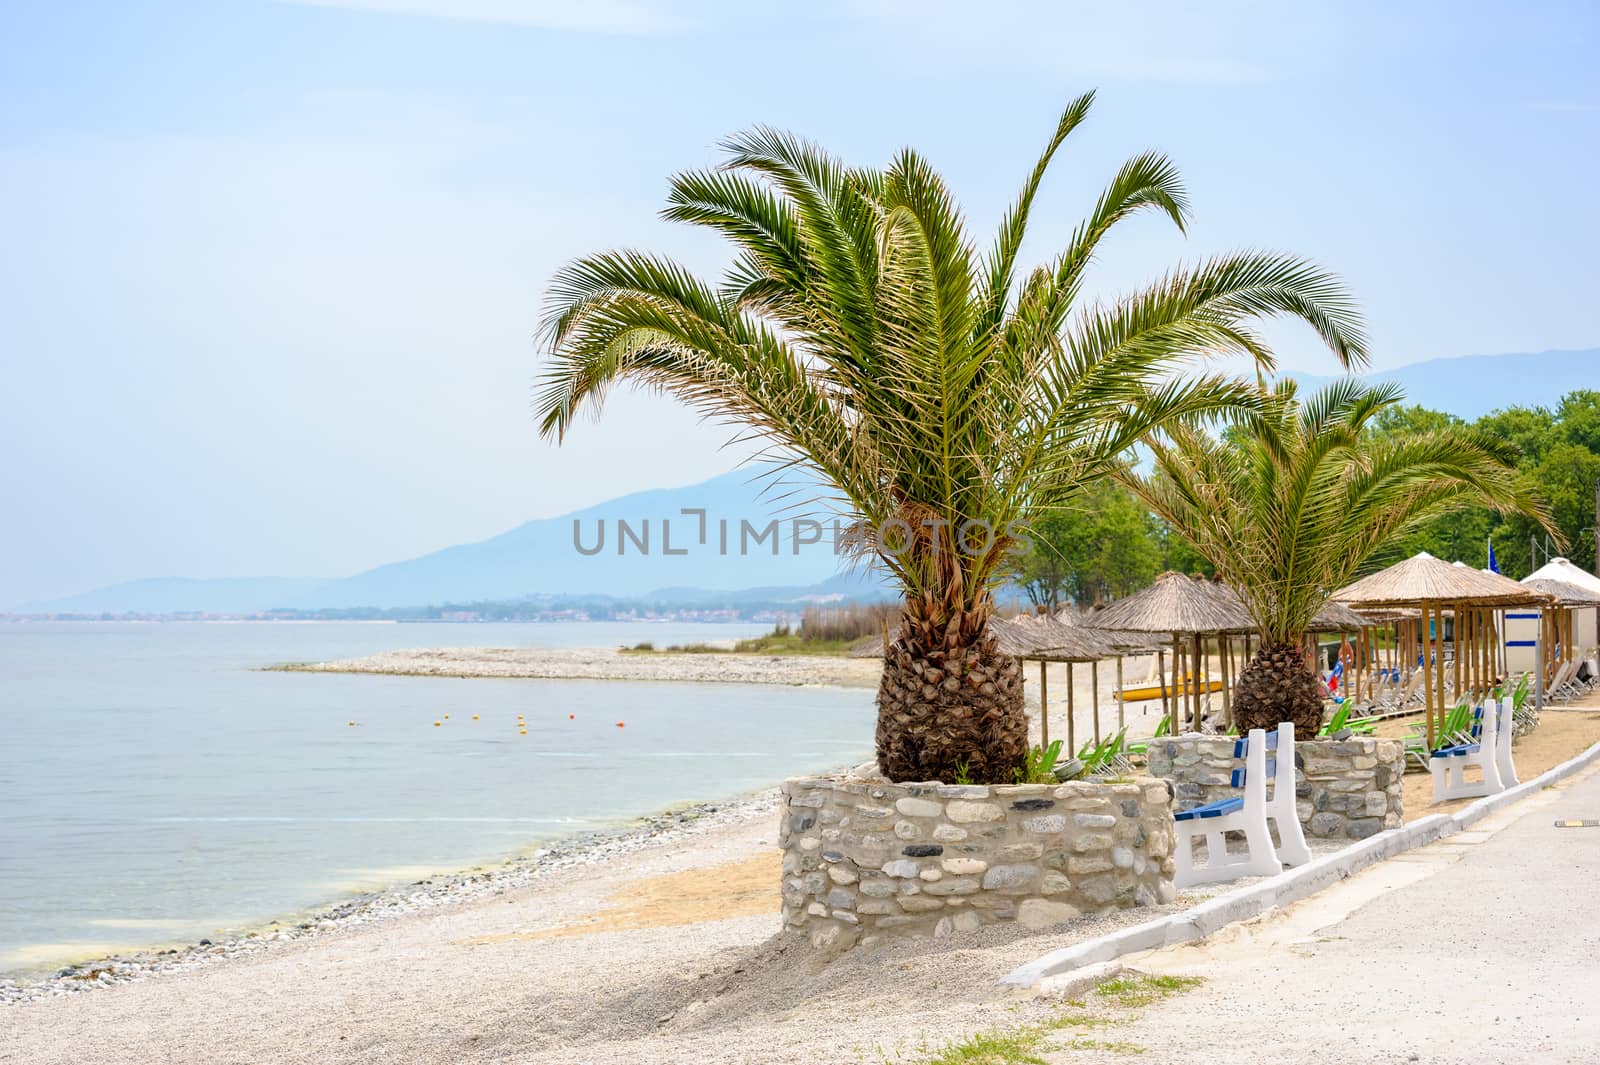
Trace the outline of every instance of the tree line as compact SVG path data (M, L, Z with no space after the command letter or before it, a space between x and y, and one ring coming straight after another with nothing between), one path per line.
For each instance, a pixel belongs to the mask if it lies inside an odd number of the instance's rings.
M1509 407L1471 421L1416 404L1384 410L1368 431L1376 437L1399 437L1451 426L1478 429L1513 444L1518 449L1517 478L1546 500L1567 544L1563 547L1527 514L1472 507L1434 518L1375 553L1365 568L1375 571L1422 551L1479 568L1486 566L1488 546L1492 541L1499 571L1518 580L1539 567L1552 555L1563 554L1589 569L1595 560L1596 487L1600 480L1600 390L1569 391L1555 407ZM1213 568L1172 527L1148 510L1125 486L1109 481L1097 485L1068 510L1057 511L1029 525L1029 546L1013 557L1011 579L1034 607L1053 611L1067 605L1088 606L1126 596L1149 586L1160 572L1169 570L1213 576Z

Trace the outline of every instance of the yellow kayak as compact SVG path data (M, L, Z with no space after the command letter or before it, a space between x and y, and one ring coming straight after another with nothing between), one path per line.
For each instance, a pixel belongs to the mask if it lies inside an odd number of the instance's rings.
M1122 689L1113 696L1123 702L1145 701L1159 699L1162 695L1162 687L1157 684L1148 684L1142 686ZM1182 679L1173 684L1169 684L1165 691L1169 698L1186 696L1190 693L1189 684L1191 677L1186 674ZM1222 690L1223 685L1220 680L1208 678L1202 674L1195 688L1201 693L1216 693Z

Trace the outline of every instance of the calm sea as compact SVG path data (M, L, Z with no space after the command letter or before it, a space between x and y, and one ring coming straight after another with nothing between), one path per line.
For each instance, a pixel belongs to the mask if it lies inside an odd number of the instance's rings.
M682 801L721 797L871 756L871 692L753 685L429 678L259 672L256 667L422 646L616 646L646 640L668 643L755 635L765 626L650 624L389 625L329 623L147 624L0 624L0 973L31 972L115 950L180 942L257 924L348 895L507 856L562 835L616 824Z

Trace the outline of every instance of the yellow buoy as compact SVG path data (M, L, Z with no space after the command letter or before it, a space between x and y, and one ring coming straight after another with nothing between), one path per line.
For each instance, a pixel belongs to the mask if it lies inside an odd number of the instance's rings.
M480 719L478 714L473 714L472 716L472 720L476 721Z
M435 721L434 724L435 727L441 727L442 722L440 721Z
M355 726L356 722L352 721L347 722L348 727L349 726Z

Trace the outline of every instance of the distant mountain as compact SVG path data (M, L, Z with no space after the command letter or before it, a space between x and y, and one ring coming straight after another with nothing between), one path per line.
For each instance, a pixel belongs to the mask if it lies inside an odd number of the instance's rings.
M1554 406L1565 393L1582 388L1600 388L1600 348L1533 353L1453 357L1425 361L1365 376L1368 381L1397 383L1405 389L1408 403L1444 411L1472 420L1496 409L1512 406ZM1295 373L1287 374L1306 386L1316 387L1338 378Z
M296 578L158 579L136 581L22 608L31 613L246 613L277 608L399 608L549 596L603 595L691 606L810 599L881 599L882 586L869 575L853 572L833 553L830 523L796 524L796 517L821 518L797 505L820 494L816 486L793 471L775 486L745 468L696 485L636 493L559 517L531 521L490 539L448 548L339 579ZM1370 380L1399 382L1409 401L1471 419L1509 405L1553 405L1569 390L1600 386L1600 349L1436 359L1370 375ZM1312 388L1336 378L1291 374ZM682 513L686 508L705 511L704 543L698 515ZM820 543L803 543L820 533Z
M393 608L519 599L526 596L601 595L688 605L797 599L875 599L873 579L848 572L847 559L834 556L831 519L804 505L819 494L814 484L791 472L774 482L744 468L696 485L635 493L559 517L531 521L482 542L459 545L343 578L158 579L132 582L57 600L26 604L25 613L247 613L272 609Z
M790 477L767 491L747 468L693 486L636 493L559 517L532 521L485 541L452 547L334 581L280 605L301 608L360 606L386 607L511 598L532 594L602 594L634 598L648 589L667 588L727 591L757 587L806 587L830 579L841 569L823 520L814 514L815 525L795 523L809 513L794 506L816 495L815 487ZM805 544L815 534L826 537L821 543Z
M292 601L327 583L327 578L309 577L257 577L202 579L179 577L163 577L131 581L50 601L25 604L19 609L23 612L56 613L125 613L148 614L203 613L227 614L248 613L264 609L275 603Z

